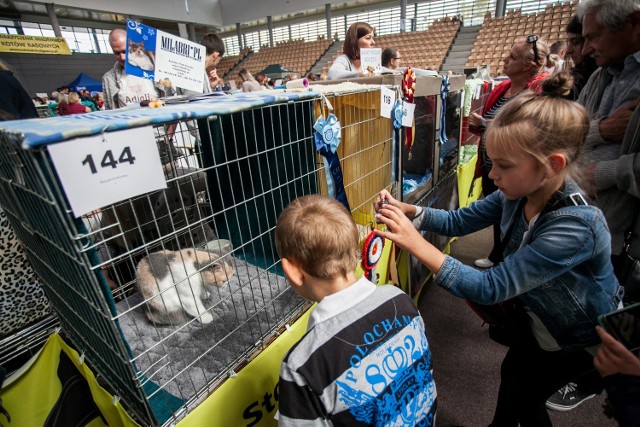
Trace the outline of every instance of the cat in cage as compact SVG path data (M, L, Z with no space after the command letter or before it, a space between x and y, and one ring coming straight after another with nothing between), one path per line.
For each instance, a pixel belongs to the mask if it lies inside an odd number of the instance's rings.
M220 253L191 249L185 249L178 251L171 251L165 250L151 253L139 261L136 274L136 286L139 293L143 296L147 306L146 314L149 321L155 324L178 324L185 323L188 319L185 313L192 317L196 318L203 324L207 324L213 321L213 317L203 305L202 300L209 297L209 288L223 286L234 273L234 269L229 262L221 258Z

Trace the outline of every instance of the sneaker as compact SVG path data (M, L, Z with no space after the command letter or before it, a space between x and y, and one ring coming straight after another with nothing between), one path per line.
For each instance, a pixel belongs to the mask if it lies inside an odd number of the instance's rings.
M490 260L487 258L482 258L484 259L479 259L474 261L474 265L480 268L490 268L494 266L494 263Z
M575 408L585 401L594 397L596 394L588 394L580 390L575 383L569 383L557 391L546 401L546 407L551 410L558 411L568 411Z

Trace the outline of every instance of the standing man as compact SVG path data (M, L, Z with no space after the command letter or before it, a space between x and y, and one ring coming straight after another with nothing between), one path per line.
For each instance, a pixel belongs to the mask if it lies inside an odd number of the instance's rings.
M121 108L132 103L141 103L139 101L155 99L172 94L172 87L165 88L162 84L138 77L129 75L124 72L127 48L126 41L126 31L122 29L113 29L109 36L109 42L112 50L117 60L113 68L103 75L102 79L104 99L104 106L105 110Z
M574 66L569 70L574 78L574 85L572 89L571 99L577 100L584 86L593 72L598 68L593 57L589 55L583 57L582 52L584 44L584 39L582 36L582 24L577 15L574 15L566 27L566 57L570 59Z
M578 102L585 106L591 117L591 127L586 143L586 152L590 162L584 169L595 196L594 204L604 212L612 237L612 259L617 276L625 289L625 297L628 302L640 299L640 282L630 283L625 275L626 260L621 257L624 246L628 245L627 254L639 263L640 257L640 111L638 107L640 100L640 0L588 0L580 3L578 16L582 17L584 44L582 52L583 56L592 56L600 68L593 73L581 93ZM640 274L640 264L637 268Z
M585 0L579 4L578 17L582 22L583 46L581 56L591 56L599 67L591 76L581 92L577 101L587 109L591 119L590 130L585 143L586 162L581 165L588 190L593 196L593 203L603 211L611 233L612 261L617 278L625 288L625 304L640 300L640 50L640 0ZM561 411L573 409L599 391L594 377L582 377L562 388L547 401L547 408ZM625 376L609 376L604 378L606 389L625 386Z
M204 93L209 93L220 88L223 84L222 78L218 76L216 68L225 52L225 47L223 42L215 33L208 33L203 36L200 42L206 49L205 68L206 77L204 85Z
M225 47L223 42L215 33L206 33L200 41L200 44L204 46L206 51L205 62L205 74L202 93L210 93L221 89L224 83L223 79L217 74L217 66L225 52ZM179 88L177 89L178 94L183 95L197 94L197 92Z

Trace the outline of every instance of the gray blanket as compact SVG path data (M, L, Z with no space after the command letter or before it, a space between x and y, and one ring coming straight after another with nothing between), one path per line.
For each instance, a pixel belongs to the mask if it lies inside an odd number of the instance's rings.
M204 325L192 318L186 325L153 326L144 315L145 307L139 293L117 303L120 326L134 356L134 361L139 371L167 391L184 400L188 400L206 388L207 384L232 370L236 361L251 350L274 328L282 324L304 301L292 291L284 277L271 273L236 258L229 258L236 272L225 286L213 291L213 295L203 303L214 316L214 322Z

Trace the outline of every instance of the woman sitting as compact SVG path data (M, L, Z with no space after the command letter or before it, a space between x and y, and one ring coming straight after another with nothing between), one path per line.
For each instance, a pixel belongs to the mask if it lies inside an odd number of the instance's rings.
M250 92L264 90L261 86L255 79L253 76L247 69L244 68L239 71L239 76L242 81L241 87L243 92Z
M346 34L343 49L343 54L337 57L331 66L328 71L328 80L334 80L365 76L369 75L368 71L362 69L360 58L360 48L370 48L375 45L374 34L374 29L369 24L361 22L356 22L350 26Z
M77 92L72 92L68 95L66 107L60 109L63 104L59 104L59 114L64 115L81 114L90 112L93 110L89 107L87 107L80 103L80 98Z

